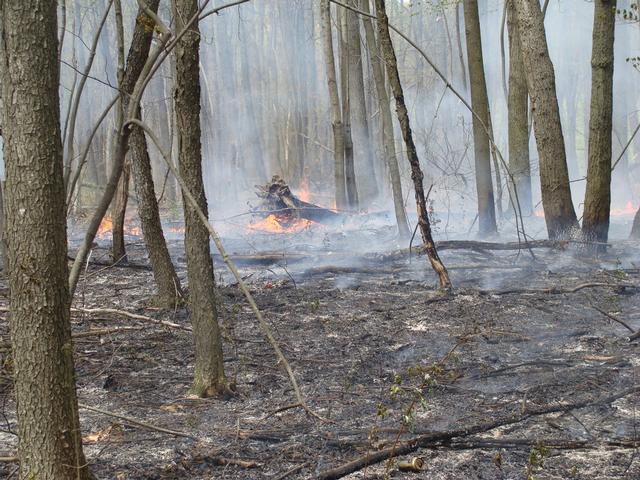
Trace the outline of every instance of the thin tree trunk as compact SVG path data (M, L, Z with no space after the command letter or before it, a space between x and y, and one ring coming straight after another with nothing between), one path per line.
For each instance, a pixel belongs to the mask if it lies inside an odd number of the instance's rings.
M532 104L534 127L539 156L542 201L548 233L551 239L566 238L579 228L571 196L564 141L556 91L554 68L549 56L545 33L543 15L538 0L513 0L522 50L522 56L527 78L527 85Z
M359 192L360 200L368 203L377 197L379 192L375 167L375 157L370 136L365 96L365 89L363 71L363 57L362 53L359 16L351 10L345 10L347 30L347 52L348 86L351 110L350 108L352 130L355 141L355 153L361 170L358 183L360 185ZM351 6L359 8L361 0L351 0Z
M425 199L423 183L423 175L411 131L408 112L406 107L398 70L396 57L389 31L389 23L385 8L385 0L375 0L378 30L382 54L385 61L388 76L396 103L396 110L407 152L407 156L411 167L419 226L427 254L432 267L438 275L441 288L447 290L451 288L451 284L447 270L438 255L432 236Z
M383 146L386 163L389 169L396 220L398 227L398 232L401 237L408 237L410 233L404 203L400 173L395 149L393 124L390 106L390 100L386 90L384 65L382 64L380 50L371 19L367 17L363 17L365 36L370 58L381 118ZM363 0L361 10L370 13L369 0Z
M455 6L455 13L456 35L456 40L458 49L458 53L461 71L461 75L463 87L466 92L467 89L466 69L465 67L463 47L461 37L461 31L460 26L461 22L460 17L460 9L463 8L458 2Z
M213 269L208 230L198 217L197 212L183 196L185 223L185 245L189 286L188 308L194 332L195 350L195 371L191 394L202 397L226 393L228 386L223 369L222 344L218 322ZM196 22L180 40L175 48L176 67L175 106L179 149L178 156L180 173L198 202L198 206L205 213L208 209L202 174L200 107L199 55L200 33ZM195 14L198 8L198 0L173 0L174 20L178 31L184 30L185 22Z
M114 262L120 261L127 263L124 236L124 225L126 210L128 199L130 172L130 165L128 161L125 161L122 174L115 195L114 202L112 206L112 257ZM116 21L117 54L118 60L117 72L118 84L120 87L124 79L124 70L125 66L124 53L124 28L122 14L122 8L120 0L114 0L114 9ZM117 107L116 131L121 131L124 120L124 114L123 103L121 100ZM115 147L112 151L116 151Z
M484 68L479 17L477 0L464 0L464 16L467 52L471 90L471 105L477 115L472 115L474 146L475 170L478 207L478 214L479 234L481 238L497 234L496 216L491 171L491 160L490 141L485 130L485 126L490 127L490 116Z
M338 9L340 48L340 81L342 105L342 114L344 133L344 152L346 192L348 205L350 209L357 210L359 206L359 197L356 180L354 157L354 149L351 124L351 98L349 86L350 69L348 65L349 61L348 32L349 28L345 9Z
M65 480L93 478L83 454L77 404L70 319L70 298L67 280L68 275L65 194L58 91L59 77L56 2L40 0L0 1L2 30L1 79L3 98L12 100L4 104L2 121L6 175L6 223L10 302L10 323L14 368L14 382L19 434L20 479Z
M508 111L508 148L509 168L514 181L521 210L523 215L531 215L533 210L531 184L528 124L528 93L519 37L514 11L513 0L508 0L507 11L507 24L509 40ZM516 200L511 185L510 190L512 207L516 205Z
M611 194L612 119L614 54L614 37L616 10L616 0L594 0L593 42L592 47L592 77L588 155L588 167L582 230L584 237L590 240L606 243L608 238ZM599 245L595 249L603 251L605 245Z
M334 170L335 200L337 209L345 209L347 205L344 159L345 146L344 143L344 130L337 82L331 25L330 4L329 0L321 0L321 4L320 11L321 15L323 46L325 64L332 116L332 125L334 145Z

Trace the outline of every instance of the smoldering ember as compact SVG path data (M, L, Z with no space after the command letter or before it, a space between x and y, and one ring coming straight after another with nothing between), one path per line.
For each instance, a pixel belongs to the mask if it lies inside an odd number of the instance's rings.
M0 478L25 480L154 479L489 479L640 479L640 65L640 20L637 0L373 0L0 0L0 234Z

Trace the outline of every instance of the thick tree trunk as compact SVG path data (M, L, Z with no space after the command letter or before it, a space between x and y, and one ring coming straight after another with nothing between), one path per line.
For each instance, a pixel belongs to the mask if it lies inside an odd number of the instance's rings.
M413 139L409 121L409 117L405 102L397 65L397 61L389 31L389 23L385 8L385 0L375 0L378 31L382 53L390 83L396 103L396 110L406 148L407 154L411 169L414 187L418 221L426 252L432 267L439 277L440 287L446 290L451 289L451 284L447 270L438 255L432 236L425 199L423 183L423 174Z
M592 51L592 79L588 155L588 167L582 230L584 237L589 240L606 243L608 238L611 193L610 189L611 181L613 80L614 58L614 37L616 10L616 0L595 0ZM598 245L597 250L604 250L604 245Z
M189 287L188 308L193 327L195 346L195 371L191 394L202 397L225 393L228 387L223 368L222 345L217 316L214 277L208 230L199 219L196 211L182 194L185 218L185 246ZM176 67L175 106L179 148L178 157L180 174L197 200L199 208L204 212L208 211L202 174L200 108L199 55L200 35L197 21L179 41L175 49ZM198 0L173 0L174 18L177 31L183 30L186 23L198 10Z
M519 37L514 11L513 0L508 1L507 21L509 40L508 115L508 147L510 172L513 177L518 200L523 215L531 215L533 210L532 201L529 147L528 116L528 93ZM512 190L514 186L510 186L512 208L517 208L515 196Z
M396 220L400 237L408 237L410 233L404 203L400 173L395 149L393 124L390 106L390 100L386 90L384 66L380 60L380 50L371 19L363 16L364 30L368 49L381 117L382 137L385 160L389 170ZM369 0L365 0L362 3L363 11L370 12Z
M321 0L321 5L320 9L322 26L323 49L331 108L334 146L334 175L336 208L340 210L345 209L347 205L345 174L345 160L344 127L342 121L342 116L337 82L331 25L330 4L329 0Z
M141 221L144 238L158 291L157 302L160 306L167 308L173 307L181 300L182 292L180 281L176 273L167 247L162 228L154 186L150 160L145 136L140 127L134 126L129 139L129 153L133 170L134 183L138 204L138 213Z
M369 131L369 125L366 106L363 67L364 63L362 54L359 15L350 10L345 10L347 33L347 58L349 98L351 99L351 122L355 148L355 156L358 161L360 172L358 180L360 200L367 204L377 197L378 193L377 177L375 167L375 158ZM360 5L360 0L350 0L351 5L357 9Z
M495 206L492 182L490 141L485 129L490 128L490 114L484 70L480 26L477 0L464 0L464 17L468 63L471 91L471 105L477 115L472 115L473 129L476 184L478 203L478 212L479 234L481 238L497 234Z
M12 100L3 106L4 157L6 172L6 224L10 301L10 325L14 365L14 375L19 435L20 479L65 480L92 478L82 450L75 383L70 321L70 299L68 285L65 190L63 180L63 166L58 97L59 77L56 2L40 0L0 1L3 41L0 70L3 98Z
M344 131L345 160L345 175L347 202L350 209L355 210L359 209L359 195L356 182L354 149L351 124L351 94L349 86L349 76L350 72L349 67L348 26L346 13L343 8L338 11L339 24L340 52L340 81L342 104L342 115Z
M542 200L548 233L550 239L557 239L569 236L579 227L571 196L564 141L557 100L554 68L549 56L545 33L543 15L538 0L513 0L515 9L529 94L531 98L535 133L539 157Z

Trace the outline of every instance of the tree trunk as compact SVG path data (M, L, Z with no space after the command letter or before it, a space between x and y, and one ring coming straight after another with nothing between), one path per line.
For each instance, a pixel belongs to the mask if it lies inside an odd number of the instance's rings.
M396 110L406 148L407 154L411 169L414 187L418 221L426 252L432 267L439 277L440 287L445 290L451 289L451 284L447 270L438 255L432 236L425 199L423 183L423 174L413 139L409 121L409 117L405 102L397 65L397 61L389 31L389 23L385 8L385 0L375 0L378 29L382 55L385 62L390 83L396 103Z
M473 129L476 187L477 191L479 234L481 238L497 234L495 207L491 172L490 141L485 129L490 128L490 114L484 70L480 26L477 0L464 0L464 17L468 63L471 91L471 105L477 115L472 115Z
M543 15L538 0L513 0L514 4L524 63L528 89L532 104L534 127L539 156L542 201L548 233L551 239L567 238L579 227L571 196L564 141L563 137L556 92L554 69L549 54L545 34Z
M114 262L127 263L124 235L124 226L129 193L130 173L131 166L129 161L125 161L121 177L114 198L112 209L112 258Z
M70 321L70 299L68 285L65 190L63 180L63 165L58 96L59 76L56 2L40 0L0 1L3 40L1 66L3 98L8 99L3 108L4 159L6 167L6 224L10 301L10 325L14 366L14 380L19 433L20 478L44 480L88 479L92 477L82 450L75 382Z
M532 199L529 148L528 121L528 94L519 36L515 19L513 0L509 0L507 14L507 23L509 39L508 116L508 148L509 168L514 180L517 197L520 204L520 208L523 215L531 215L533 210ZM511 200L512 208L517 209L516 199L513 191L514 185L510 185Z
M382 135L385 160L388 166L391 183L396 220L400 237L408 237L410 233L405 208L398 162L396 155L392 116L390 106L390 100L386 90L384 66L380 60L380 50L371 19L363 16L364 30L372 68L373 75L381 117ZM368 0L363 0L362 5L364 11L368 13L370 9Z
M348 32L349 27L345 10L341 8L338 10L339 26L340 50L340 80L342 103L342 115L344 132L345 158L345 175L347 202L350 209L355 210L359 209L359 197L356 180L354 156L354 149L351 125L351 98L349 84L349 80L350 70L348 65L349 61Z
M360 199L365 203L369 203L378 196L377 177L375 167L375 158L369 131L369 125L366 106L363 67L364 63L362 54L359 15L350 10L345 10L347 33L346 37L347 45L348 88L351 101L351 121L356 157L359 161L360 176L357 183L361 186L358 190ZM360 5L360 0L351 0L350 4L357 9Z
M347 208L344 156L345 149L344 138L344 129L337 84L331 25L330 4L329 0L321 0L321 6L320 10L323 29L323 48L329 94L331 106L332 118L332 125L334 145L334 175L336 208L340 210Z
M183 192L185 224L185 244L189 290L187 305L192 323L195 346L195 371L191 393L200 397L210 396L225 393L228 387L223 368L222 345L217 316L214 277L208 230L199 219L196 211L186 199ZM199 53L200 35L197 21L178 42L175 50L176 66L175 106L179 148L178 157L180 174L190 188L203 212L209 212L202 175L200 111ZM174 18L177 31L183 30L186 23L198 10L198 0L173 0Z
M614 37L616 10L616 0L595 0L592 51L592 84L589 128L588 167L582 230L584 237L589 240L606 243L608 238L611 193L612 133L612 121L614 53ZM604 245L598 245L597 250L604 251Z
M167 247L162 228L156 196L146 138L141 128L136 125L132 130L129 141L131 163L133 168L134 184L138 202L138 212L141 222L145 242L153 272L156 285L158 289L157 303L164 308L174 307L180 300L182 296L182 291L180 281L176 273Z

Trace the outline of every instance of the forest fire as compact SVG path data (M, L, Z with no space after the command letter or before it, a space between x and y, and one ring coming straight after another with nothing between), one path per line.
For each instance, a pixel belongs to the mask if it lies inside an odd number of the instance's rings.
M113 222L111 216L107 215L102 220L95 237L103 238L103 237L111 235L112 230L113 226Z
M96 234L96 238L104 238L112 236L113 224L112 216L108 215L103 218ZM133 219L126 219L124 225L124 234L128 236L142 236L142 230L140 226L134 224Z
M625 206L624 208L613 208L610 212L611 216L622 216L635 215L637 209L634 207L631 201L628 201Z
M301 218L293 218L269 214L266 218L250 223L247 228L252 231L258 231L282 234L286 234L297 233L314 227L320 225L313 221Z

